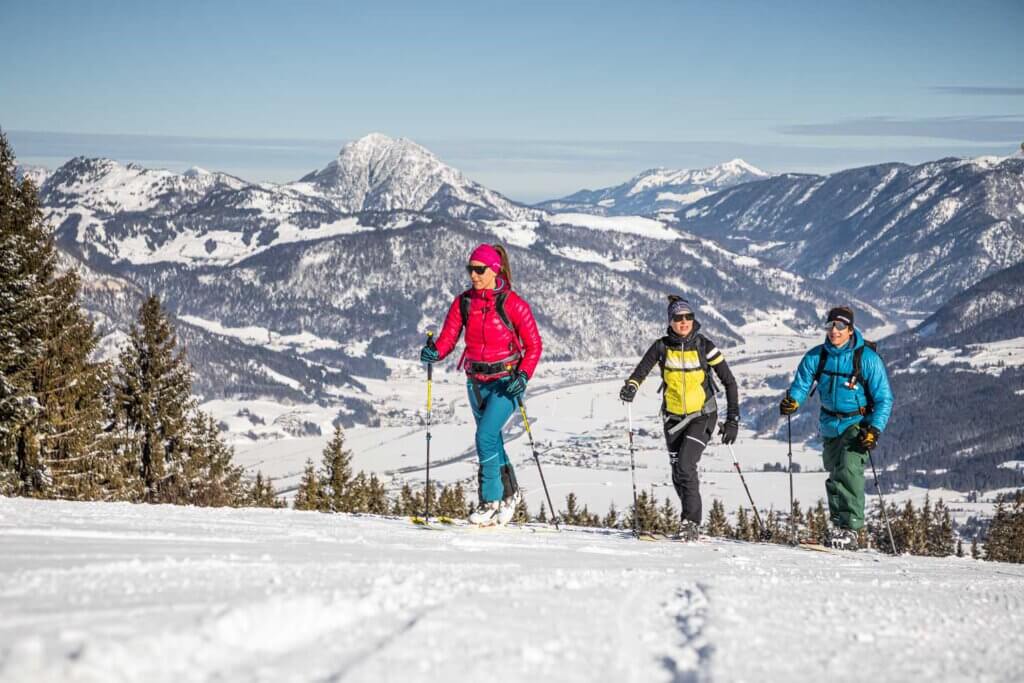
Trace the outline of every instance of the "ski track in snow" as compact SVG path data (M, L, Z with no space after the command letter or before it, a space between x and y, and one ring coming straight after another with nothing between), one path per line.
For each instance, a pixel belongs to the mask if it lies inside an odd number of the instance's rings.
M922 678L1019 681L1024 672L1024 567L966 560L821 553L712 539L693 544L634 541L627 533L570 528L561 534L542 526L485 530L460 527L426 530L402 520L289 511L56 502L0 498L0 681L455 681L498 680L509 681L916 680Z

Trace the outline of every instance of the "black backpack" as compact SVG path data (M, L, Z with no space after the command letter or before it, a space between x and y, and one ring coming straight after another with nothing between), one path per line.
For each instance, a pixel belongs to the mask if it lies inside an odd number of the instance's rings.
M507 290L498 294L495 298L495 310L503 324L518 339L518 334L514 328L505 310L505 303L508 297L509 291ZM460 311L463 329L467 326L471 305L471 300L470 291L465 291L460 296Z
M825 370L828 354L824 344L820 347L819 360L812 382L813 386L808 398L813 396L819 385L823 374L847 378L846 386L851 389L855 389L858 383L863 386L867 403L866 409L870 412L874 404L868 385L862 371L862 361L863 351L866 346L877 353L877 343L864 339L864 345L855 349L853 357L853 372L849 375Z

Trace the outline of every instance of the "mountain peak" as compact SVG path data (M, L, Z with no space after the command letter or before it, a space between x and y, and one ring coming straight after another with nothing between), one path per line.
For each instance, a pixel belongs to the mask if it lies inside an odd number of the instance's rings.
M719 168L730 171L747 173L753 175L766 177L770 174L740 158L735 158L720 165Z
M310 174L296 184L297 189L313 186L343 212L407 210L422 211L440 208L434 205L457 203L468 208L455 212L461 215L479 209L499 217L509 218L519 216L524 211L504 198L472 181L456 169L444 163L428 149L407 138L395 138L374 132L345 144L334 161L321 170Z

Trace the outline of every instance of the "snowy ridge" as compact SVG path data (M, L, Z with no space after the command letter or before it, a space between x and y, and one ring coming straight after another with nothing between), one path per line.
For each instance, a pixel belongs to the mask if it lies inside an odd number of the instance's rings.
M969 560L816 553L782 547L711 540L694 544L637 542L623 532L569 528L558 534L539 526L482 531L457 528L427 532L403 520L270 510L56 502L0 498L0 595L0 680L276 680L394 680L398 671L402 681L476 681L489 679L497 668L505 681L754 680L818 681L826 669L834 680L1017 680L1024 671L1024 639L1017 620L1024 603L1024 568ZM499 607L502 615L480 638L481 624Z
M726 189L679 212L679 228L722 242L736 251L755 252L765 260L802 275L845 282L860 295L886 305L919 308L935 307L989 274L1024 261L1024 214L1017 207L1024 202L1024 158L1016 157L976 159L944 159L913 166L902 164L883 164L838 172L826 177L789 174Z
M769 178L769 174L740 159L734 159L723 164L701 169L685 169L679 170L660 168L644 171L621 185L595 190L583 190L567 197L540 203L539 207L556 212L580 212L601 215L653 215L667 211L675 211L726 188L748 182Z

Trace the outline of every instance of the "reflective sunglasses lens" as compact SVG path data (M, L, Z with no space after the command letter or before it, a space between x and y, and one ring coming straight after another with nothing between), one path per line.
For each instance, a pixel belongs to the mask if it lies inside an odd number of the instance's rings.
M478 275L482 275L487 271L487 266L481 266L467 265L466 268L467 273L474 273Z
M694 314L681 314L673 316L673 322L691 321L694 320Z

